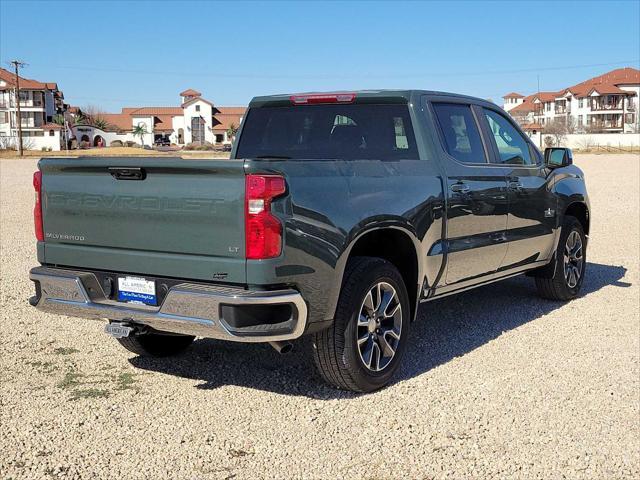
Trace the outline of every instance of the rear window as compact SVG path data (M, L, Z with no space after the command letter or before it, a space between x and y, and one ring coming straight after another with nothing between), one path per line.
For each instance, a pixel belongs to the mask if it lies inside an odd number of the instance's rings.
M236 157L243 158L342 159L347 160L364 159L397 160L402 159L417 159L418 155L407 105L379 105L331 104L276 107L263 107L250 109L241 134Z
M433 106L442 134L447 152L456 159L461 162L468 163L486 163L486 158L479 130L474 119L470 105L438 103L434 103Z

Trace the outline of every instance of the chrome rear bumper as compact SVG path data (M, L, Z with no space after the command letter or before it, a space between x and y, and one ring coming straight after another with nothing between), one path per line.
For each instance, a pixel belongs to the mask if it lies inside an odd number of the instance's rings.
M42 267L35 267L30 272L30 279L36 283L37 295L31 299L32 305L45 312L84 318L106 319L149 326L155 330L242 342L269 342L293 340L301 336L305 329L307 318L307 307L299 292L293 290L261 291L210 285L183 283L172 286L159 307L119 302L108 298L94 273ZM266 317L264 323L247 327L232 327L222 316L223 306L278 306L287 305L292 308L289 320L278 323L270 323Z

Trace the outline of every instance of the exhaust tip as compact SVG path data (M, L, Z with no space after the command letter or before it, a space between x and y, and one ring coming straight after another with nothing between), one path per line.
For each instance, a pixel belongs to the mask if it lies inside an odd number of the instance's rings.
M273 342L269 342L269 343L278 353L283 354L289 353L293 349L293 345L291 342L285 341L283 342L279 341L275 341Z

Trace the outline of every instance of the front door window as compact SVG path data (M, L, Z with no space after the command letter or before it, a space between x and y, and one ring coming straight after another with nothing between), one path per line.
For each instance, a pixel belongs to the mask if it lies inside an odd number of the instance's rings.
M529 165L536 163L532 159L528 143L524 138L506 118L493 110L483 109L485 115L497 147L500 159L500 163L504 164Z
M202 144L204 143L204 120L200 117L192 117L191 123L192 137L192 142Z

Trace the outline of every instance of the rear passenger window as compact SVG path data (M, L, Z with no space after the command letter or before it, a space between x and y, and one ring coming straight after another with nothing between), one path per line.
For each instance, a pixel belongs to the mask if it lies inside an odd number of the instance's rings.
M486 157L479 131L473 114L469 105L438 103L434 103L433 105L447 152L457 160L466 163L486 163Z
M487 109L483 109L498 150L501 164L531 165L536 163L532 158L529 144L510 122L502 115L492 110Z

